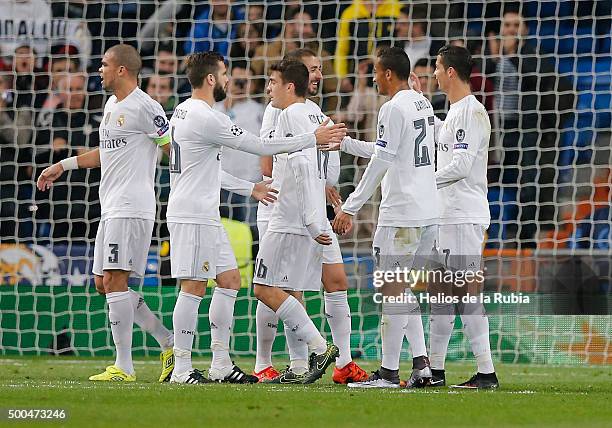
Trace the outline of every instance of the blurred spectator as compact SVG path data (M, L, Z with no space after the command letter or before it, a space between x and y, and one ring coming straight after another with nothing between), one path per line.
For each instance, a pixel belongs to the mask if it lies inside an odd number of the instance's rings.
M231 71L231 79L228 87L227 98L223 101L216 103L214 108L228 115L234 123L255 135L259 135L264 110L264 106L251 99L253 74L252 70L239 66L234 66ZM241 151L225 147L221 155L221 165L223 170L236 177L252 182L259 182L262 178L258 156ZM250 225L252 229L256 229L257 200L222 190L221 197L221 205L222 216L246 222Z
M155 62L154 73L167 74L174 76L176 76L178 69L178 60L176 54L175 54L171 45L161 45L158 49L155 58Z
M62 78L58 84L58 95L61 101L53 112L48 112L50 120L49 126L37 129L35 162L39 173L48 165L97 147L99 143L98 130L102 117L88 108L88 99L86 91L87 75L80 73L72 73ZM66 181L56 183L48 194L40 192L37 197L39 208L36 219L51 220L52 228L52 237L56 239L94 238L96 229L93 223L100 215L98 200L99 169L77 169L67 173Z
M189 54L194 52L215 51L224 56L228 56L231 44L237 38L237 26L235 22L241 18L239 9L231 7L231 0L211 0L209 6L205 6L202 10L195 18L188 37L184 44L184 53Z
M322 88L324 111L335 111L338 106L338 98L334 95L337 91L337 81L334 75L332 59L330 54L318 46L311 17L308 13L300 11L299 8L290 8L283 19L284 27L282 33L273 41L262 44L257 48L251 65L256 77L266 77L270 65L281 60L284 55L293 50L303 47L309 48L319 55L322 61L322 73L324 78Z
M403 45L405 51L409 58L411 66L413 70L417 61L422 58L430 60L435 59L438 51L445 43L441 41L433 41L429 35L428 26L428 4L417 4L412 7L412 12L409 6L403 6L396 27L395 36Z
M44 75L44 71L36 66L37 60L36 54L33 48L26 44L18 46L15 50L13 60L15 103L16 107L22 107L39 108L42 104L46 96L43 92L47 89L48 83L48 78Z
M263 44L262 31L262 26L259 24L248 22L239 25L238 30L238 39L232 43L230 51L230 59L232 62L237 61L250 61L255 55L257 48Z
M0 28L4 29L0 33L0 52L4 55L9 55L21 44L28 44L36 51L39 60L37 66L42 68L44 58L53 53L56 46L71 45L76 47L80 56L80 63L84 65L88 63L91 50L91 37L86 22L81 19L71 19L63 14L54 19L49 2L42 0L21 0L19 1L6 1L0 2Z
M521 206L520 231L509 230L516 234L524 247L533 247L539 222L552 221L554 213L555 150L559 135L558 130L574 107L574 97L571 83L557 75L553 64L538 56L534 48L526 43L527 28L517 8L509 6L504 9L500 34L489 33L488 48L496 63L495 84L495 102L499 123L502 150L501 182L517 189L517 199Z
M352 4L342 12L338 25L337 36L337 41L334 64L337 78L341 79L342 92L350 92L353 87L352 75L356 72L358 62L371 56L378 46L391 44L395 21L400 16L401 3L397 0L353 0Z
M3 74L0 78L0 215L0 236L3 243L13 241L17 238L31 238L32 229L28 225L27 219L32 217L26 206L32 203L26 200L31 196L28 192L31 187L31 153L29 149L31 138L31 111L27 109L20 109L15 107L16 100L11 87L11 79Z
M437 116L443 120L445 119L447 108L447 102L446 97L443 93L439 91L438 85L436 80L433 76L434 68L432 65L430 60L426 58L421 58L412 66L414 73L418 76L423 93L430 101Z
M154 74L147 79L145 84L143 85L145 92L155 100L160 103L167 115L171 116L175 106L177 105L177 98L174 94L174 83L172 75Z

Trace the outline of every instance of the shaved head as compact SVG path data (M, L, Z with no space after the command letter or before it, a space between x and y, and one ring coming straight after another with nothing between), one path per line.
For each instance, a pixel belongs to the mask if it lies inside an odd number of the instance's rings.
M142 61L138 52L133 46L126 44L118 44L108 49L106 53L111 56L117 67L123 66L132 77L137 77L142 67Z

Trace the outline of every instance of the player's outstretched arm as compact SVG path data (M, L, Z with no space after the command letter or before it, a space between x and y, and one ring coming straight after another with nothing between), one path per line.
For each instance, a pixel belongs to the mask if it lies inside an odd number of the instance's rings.
M39 177L37 181L37 188L41 191L45 191L52 187L53 182L57 180L62 174L65 171L73 169L86 168L94 168L100 166L100 154L98 148L76 156L70 157L54 164L44 170Z
M349 136L347 136L342 139L340 143L335 142L333 143L317 143L317 148L322 151L342 151L363 158L371 158L375 150L375 142L370 142L354 139Z
M315 130L314 134L310 133L288 137L275 137L271 139L263 139L243 129L232 123L230 119L226 117L221 119L217 124L217 129L210 128L209 131L217 144L261 156L268 156L281 153L293 152L307 148L315 147L317 142L338 142L342 140L346 134L346 125L342 123L329 126L327 126L328 121L325 122Z

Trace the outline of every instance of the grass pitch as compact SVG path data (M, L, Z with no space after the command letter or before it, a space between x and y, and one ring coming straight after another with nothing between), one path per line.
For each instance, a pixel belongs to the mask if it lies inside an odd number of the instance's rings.
M88 376L99 372L113 361L96 358L0 357L0 407L5 415L8 408L62 408L68 411L67 420L38 422L44 426L125 427L205 426L210 427L322 427L441 426L460 427L465 426L602 427L612 426L612 367L574 367L507 365L498 364L496 368L502 386L498 391L460 391L444 388L414 391L404 390L351 390L331 382L331 368L322 380L311 386L227 385L186 386L156 383L160 362L152 359L136 359L137 382L128 384L87 382ZM447 364L447 381L454 383L465 380L473 374L474 364ZM0 426L30 426L38 424L31 421L9 422L4 415ZM252 369L253 360L238 360L238 364L246 370ZM374 370L378 363L358 361L365 369ZM208 368L208 360L196 360L194 367ZM402 366L403 378L409 374L409 364Z

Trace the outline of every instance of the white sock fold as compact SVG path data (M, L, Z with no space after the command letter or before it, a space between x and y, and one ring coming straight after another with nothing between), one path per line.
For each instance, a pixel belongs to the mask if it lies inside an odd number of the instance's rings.
M485 315L461 315L464 332L470 342L472 351L477 362L478 372L485 374L493 373L494 371L490 346L488 317Z
M234 308L238 290L215 287L211 301L209 312L209 317L211 332L211 348L213 356L211 364L211 369L221 372L226 372L230 370L233 365L229 354L230 344L230 339L232 328Z
M201 297L181 291L177 299L173 313L174 344L175 362L175 366L174 370L178 375L192 370L191 354L197 327L199 306L202 299Z
M432 369L440 370L444 370L449 341L454 327L455 315L443 314L430 314L430 363Z
M276 312L278 316L287 326L290 330L295 332L298 338L307 343L309 353L313 352L319 354L325 352L327 345L325 340L317 329L312 321L309 317L305 309L295 297L289 295L287 299L282 303Z
M109 319L111 326L112 335L116 350L116 358L115 365L128 374L133 375L134 371L132 356L132 335L134 319L134 310L131 301L130 294L127 290L123 292L113 292L105 294L109 310Z
M157 316L155 316L146 303L143 297L137 292L129 288L129 290L131 301L134 308L134 322L144 331L152 335L159 344L163 351L172 348L174 344L174 338L172 332L165 327Z
M381 366L390 370L398 370L399 368L400 357L406 325L408 321L408 315L404 314L382 314L381 321L382 362Z
M276 336L278 323L278 317L275 312L263 303L258 300L256 310L256 337L257 343L255 367L255 372L260 372L268 367L272 366L272 348Z
M324 292L325 312L326 319L330 326L333 342L339 349L339 356L336 360L336 368L343 368L352 361L350 344L351 328L351 315L348 300L347 291L338 291L336 292Z

